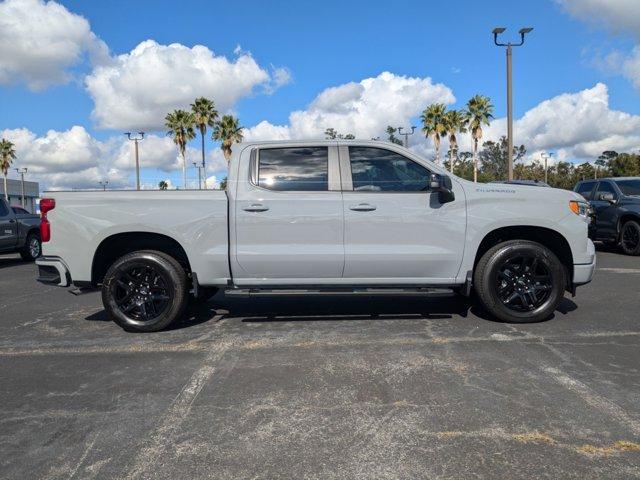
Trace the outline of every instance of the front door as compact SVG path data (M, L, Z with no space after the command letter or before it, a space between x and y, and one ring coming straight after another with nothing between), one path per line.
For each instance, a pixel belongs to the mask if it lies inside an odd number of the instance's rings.
M4 201L0 199L0 251L12 249L16 246L17 238L17 226L14 215Z
M235 222L235 262L232 266L235 284L242 285L280 284L289 285L328 283L341 278L344 264L342 195L340 189L337 148L335 142L314 146L257 148L241 159L240 171L251 171L250 179L238 181L233 205Z
M615 202L619 200L620 196L611 181L600 181L596 191L591 202L595 214L596 228L596 239L614 239L617 235L617 230L618 208L617 204L601 198L602 194L609 193L613 195Z
M453 202L440 204L437 193L429 191L430 171L427 166L390 149L365 146L340 146L340 152L345 222L345 259L344 280L353 279L354 283L390 284L397 283L449 283L456 277L463 257L466 223L466 211L464 193L457 183L453 181L456 198Z

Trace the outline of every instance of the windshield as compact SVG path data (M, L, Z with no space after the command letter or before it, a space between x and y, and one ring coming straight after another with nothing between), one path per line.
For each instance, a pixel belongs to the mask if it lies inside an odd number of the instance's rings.
M622 180L616 181L616 183L624 195L631 196L640 196L640 179L636 179L632 180Z

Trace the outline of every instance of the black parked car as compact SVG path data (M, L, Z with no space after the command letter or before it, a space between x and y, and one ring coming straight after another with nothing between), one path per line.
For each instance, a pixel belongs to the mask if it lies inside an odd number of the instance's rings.
M578 182L574 190L588 200L594 211L595 218L590 228L590 237L595 240L599 240L620 246L624 253L630 255L640 255L640 177L621 177L617 178L606 178L598 180L589 180Z
M24 260L32 261L41 255L40 223L40 217L31 213L20 207L10 206L4 198L0 198L0 253L9 253L18 252Z

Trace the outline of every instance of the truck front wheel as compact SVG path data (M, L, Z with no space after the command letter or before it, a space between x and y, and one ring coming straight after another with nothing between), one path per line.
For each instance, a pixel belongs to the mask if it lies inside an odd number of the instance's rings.
M513 240L501 243L488 250L479 261L474 272L474 286L480 300L489 313L502 321L520 323L526 323L546 320L551 316L563 297L566 284L566 273L563 265L552 251L538 243L522 240Z
M183 312L187 302L187 280L185 270L176 259L162 252L149 250L132 252L115 261L108 270L103 281L102 292L103 305L109 317L126 331L151 332L162 330L178 319Z

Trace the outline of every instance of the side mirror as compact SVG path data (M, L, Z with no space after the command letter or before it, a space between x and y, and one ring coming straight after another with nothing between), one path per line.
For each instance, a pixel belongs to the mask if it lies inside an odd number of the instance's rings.
M452 182L449 176L432 173L429 182L429 187L430 191L434 192L438 192L439 198L440 203L447 203L455 200L455 196L452 190Z
M606 201L610 203L616 203L616 200L614 194L610 192L603 192L599 194L599 200Z

